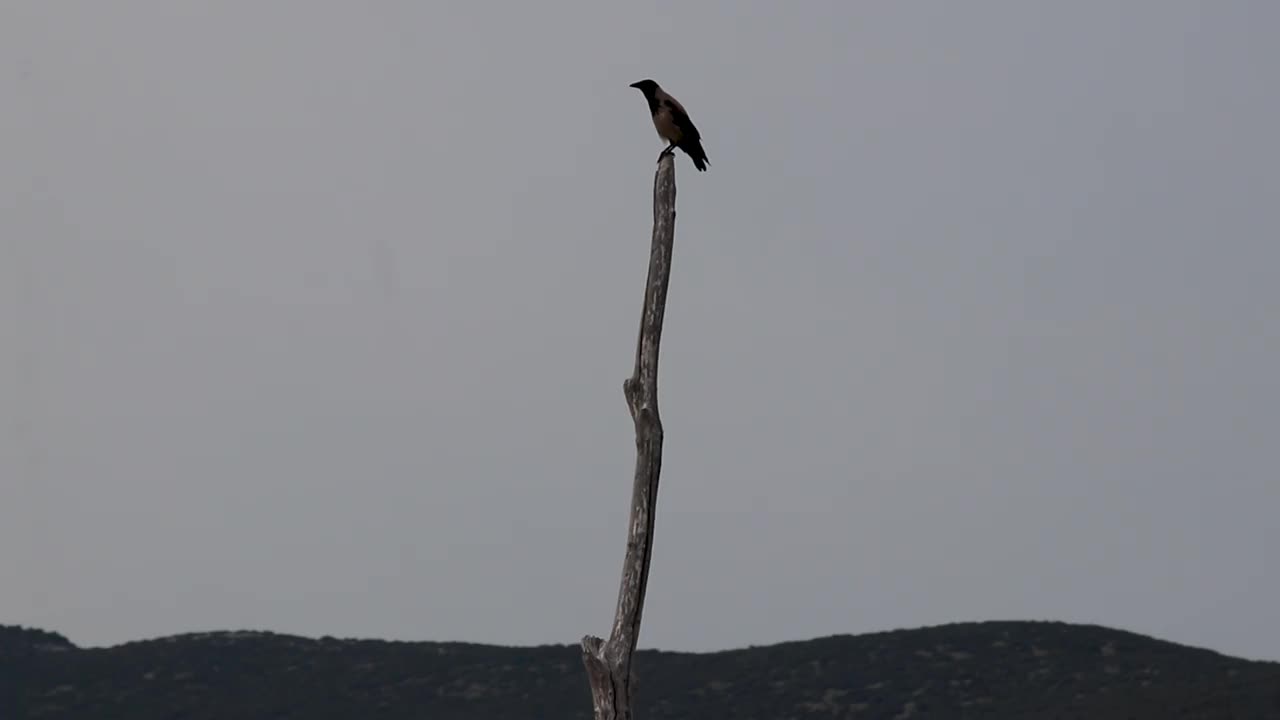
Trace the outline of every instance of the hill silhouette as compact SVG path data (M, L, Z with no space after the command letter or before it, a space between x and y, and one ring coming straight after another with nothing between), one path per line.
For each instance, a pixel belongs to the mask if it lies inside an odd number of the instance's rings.
M1280 664L1250 661L1102 627L1048 622L982 622L819 639L712 653L638 652L636 659L638 718L762 720L825 718L1146 719L1280 719ZM318 639L249 631L189 634L98 649L80 649L57 633L0 625L0 718L171 720L324 720L341 718L531 720L590 717L590 695L577 646L506 647L453 643Z

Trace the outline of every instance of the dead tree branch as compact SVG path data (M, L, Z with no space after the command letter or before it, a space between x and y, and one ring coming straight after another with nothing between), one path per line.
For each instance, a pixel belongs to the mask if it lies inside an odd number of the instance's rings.
M659 413L657 393L659 351L669 279L674 237L676 191L673 155L665 154L660 157L654 183L654 222L648 274L633 373L623 384L624 394L635 427L637 451L627 544L614 623L608 641L589 635L582 640L583 657L592 691L595 720L632 720L631 692L632 686L631 660L637 644L651 559L657 494L662 457L663 429Z

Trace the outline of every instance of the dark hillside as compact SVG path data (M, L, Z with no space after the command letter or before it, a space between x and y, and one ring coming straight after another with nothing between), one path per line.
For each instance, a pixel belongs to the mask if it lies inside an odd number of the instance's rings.
M1092 720L1131 718L1280 719L1280 664L1247 661L1101 627L1054 623L986 622L820 639L706 654L643 651L637 656L638 716L648 719L919 718L1088 718ZM98 649L79 649L55 633L0 626L0 718L183 720L234 718L241 720L384 718L516 720L590 717L590 696L576 645L516 648L451 643L418 643L304 638L256 632L192 634Z

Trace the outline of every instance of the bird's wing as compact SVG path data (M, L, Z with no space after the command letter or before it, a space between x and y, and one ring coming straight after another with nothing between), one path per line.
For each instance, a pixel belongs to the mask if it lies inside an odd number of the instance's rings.
M681 130L685 138L691 140L700 140L700 135L682 105L673 97L664 93L659 99L659 110L666 109L669 113L673 121Z

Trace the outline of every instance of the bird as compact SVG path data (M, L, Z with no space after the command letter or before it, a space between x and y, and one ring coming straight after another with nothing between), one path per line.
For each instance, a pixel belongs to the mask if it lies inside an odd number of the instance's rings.
M644 95L649 107L655 127L660 137L670 143L659 156L660 158L678 148L682 150L690 157L698 171L706 171L709 161L701 143L700 133L681 104L651 79L646 79L631 84L630 87L640 90Z

